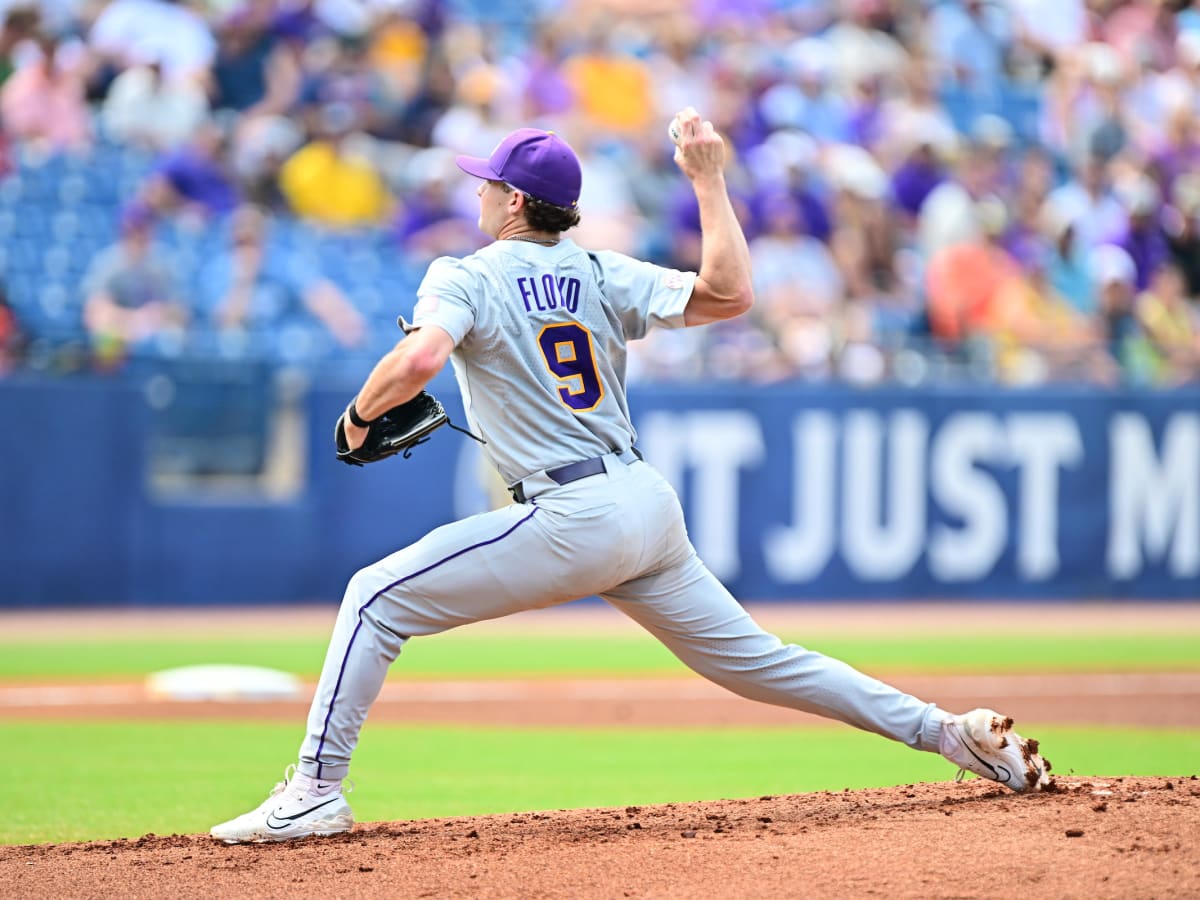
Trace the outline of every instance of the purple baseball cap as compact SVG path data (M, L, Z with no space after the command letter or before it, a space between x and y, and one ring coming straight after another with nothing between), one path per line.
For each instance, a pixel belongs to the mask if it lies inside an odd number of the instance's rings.
M462 171L479 178L504 182L532 197L560 207L574 207L579 199L582 178L579 160L572 148L561 138L554 133L532 128L521 128L506 136L487 159L462 155L456 156L456 163Z

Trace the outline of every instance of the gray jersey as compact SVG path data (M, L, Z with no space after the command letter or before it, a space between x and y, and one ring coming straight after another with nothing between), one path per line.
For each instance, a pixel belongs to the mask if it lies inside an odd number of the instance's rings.
M697 274L667 269L613 252L587 252L567 238L552 248L514 239L498 241L463 259L443 257L432 262L418 291L413 327L435 325L445 330L457 344L451 357L471 425L487 442L485 450L509 485L537 471L631 447L636 439L625 396L626 344L645 335L650 326L681 327Z

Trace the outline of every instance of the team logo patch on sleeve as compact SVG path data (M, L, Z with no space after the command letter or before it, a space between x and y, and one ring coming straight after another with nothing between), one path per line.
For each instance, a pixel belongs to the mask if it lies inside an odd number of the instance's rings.
M421 315L430 315L436 312L440 305L440 299L435 295L425 295L420 298L414 309L414 320Z
M685 281L683 274L676 270L672 270L664 276L664 285L667 289L674 290L679 290L684 287Z

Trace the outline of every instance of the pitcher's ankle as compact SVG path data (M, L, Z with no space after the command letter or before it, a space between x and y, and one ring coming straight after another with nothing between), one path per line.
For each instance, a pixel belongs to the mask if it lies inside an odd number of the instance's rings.
M293 779L294 786L309 796L319 797L335 793L340 789L343 779L316 778L297 771Z

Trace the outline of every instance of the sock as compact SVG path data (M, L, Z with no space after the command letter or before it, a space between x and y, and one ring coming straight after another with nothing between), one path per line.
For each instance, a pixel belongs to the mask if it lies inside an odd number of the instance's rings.
M341 779L317 779L297 771L293 777L293 785L308 796L317 797L329 795L339 790L342 783Z

